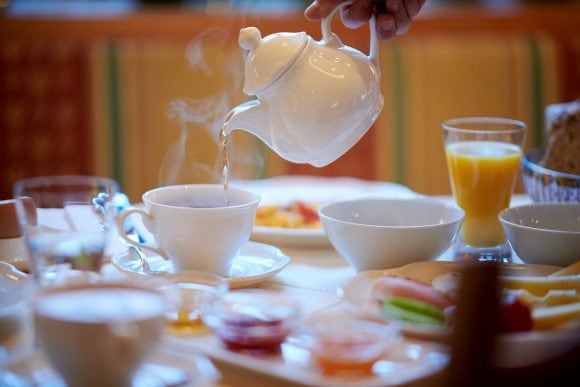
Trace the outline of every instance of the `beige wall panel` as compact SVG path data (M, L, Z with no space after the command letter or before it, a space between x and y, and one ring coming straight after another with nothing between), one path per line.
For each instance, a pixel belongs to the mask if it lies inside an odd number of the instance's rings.
M423 152L428 155L422 168L429 171L424 180L411 180L410 187L426 193L437 194L449 193L450 189L441 137L441 123L448 118L467 116L495 116L517 118L516 96L522 90L515 90L514 63L509 40L490 36L470 36L469 38L443 36L426 38L423 44L426 59L424 88L426 104L424 128L416 127L409 129L414 133L429 139L427 148L414 148L413 152ZM413 175L419 166L415 165L409 174ZM407 104L415 101L411 97Z

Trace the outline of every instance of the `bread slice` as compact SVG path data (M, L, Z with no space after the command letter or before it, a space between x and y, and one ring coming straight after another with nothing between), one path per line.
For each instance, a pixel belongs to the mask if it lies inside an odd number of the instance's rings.
M574 102L549 105L546 109L546 125L548 141L542 164L544 167L555 171L569 174L580 175L580 99Z

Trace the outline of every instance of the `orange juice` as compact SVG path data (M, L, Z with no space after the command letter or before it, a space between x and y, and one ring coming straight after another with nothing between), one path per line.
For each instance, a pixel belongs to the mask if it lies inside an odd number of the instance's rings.
M466 244L476 247L495 247L504 241L504 233L498 218L499 212L508 207L517 177L521 155L521 149L516 145L498 142L480 141L466 141L446 145L447 162L449 167L452 189L458 205L464 210L466 215L461 231L461 237Z

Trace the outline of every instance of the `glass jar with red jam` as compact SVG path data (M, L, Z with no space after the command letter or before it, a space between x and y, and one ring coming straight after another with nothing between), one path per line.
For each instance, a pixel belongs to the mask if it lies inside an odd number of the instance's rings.
M229 349L236 350L246 350L277 351L297 322L300 315L299 307L295 301L280 294L262 291L231 292L225 295L208 307L204 317L205 322Z

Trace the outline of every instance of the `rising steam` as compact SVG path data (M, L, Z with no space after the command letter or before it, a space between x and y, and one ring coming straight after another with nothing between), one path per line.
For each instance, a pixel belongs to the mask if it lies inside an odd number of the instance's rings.
M237 46L230 43L237 41L230 36L233 31L215 28L199 34L189 45L186 52L187 62L196 76L211 78L212 85L218 85L218 91L201 99L181 98L170 101L167 112L168 118L178 123L180 132L179 139L167 151L159 174L160 185L193 182L218 182L220 175L217 170L217 146L220 129L228 112L248 97L242 96L243 68L242 56ZM237 152L235 142L230 141L230 162L232 166L232 178L236 177L236 166L255 171L261 168L263 163L260 157L253 151L249 153ZM215 149L208 149L199 144L208 144L208 136L215 145ZM208 52L218 53L210 58ZM208 42L213 46L209 49Z

